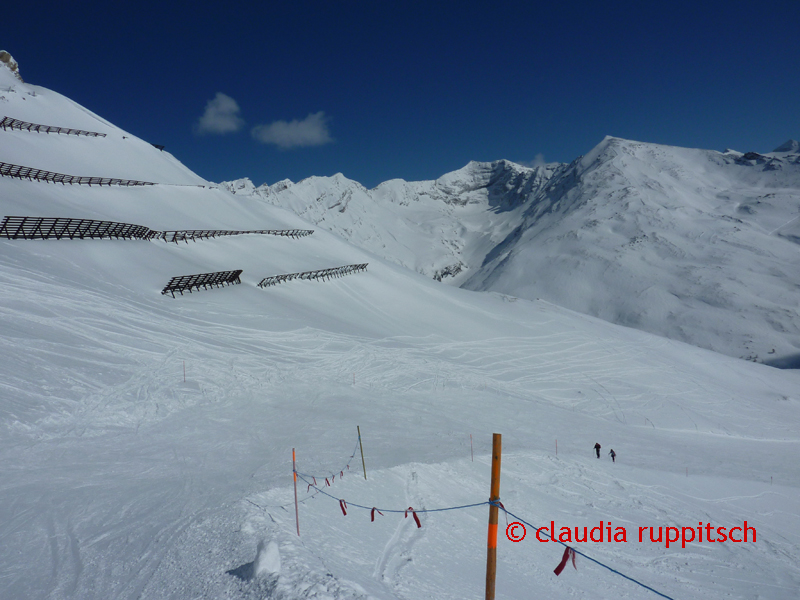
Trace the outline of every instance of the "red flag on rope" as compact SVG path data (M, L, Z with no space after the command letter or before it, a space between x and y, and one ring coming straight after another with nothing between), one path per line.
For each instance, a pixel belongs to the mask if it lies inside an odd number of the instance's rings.
M341 499L339 501L341 510L342 510L344 516L346 516L347 512L346 511L346 504L345 500Z
M421 524L419 519L416 513L413 508L414 507L409 507L405 512L405 518L409 517L408 516L408 512L411 511L418 528L421 528Z
M574 568L577 569L575 561L576 559L576 555L573 549L569 547L566 547L562 557L561 561L558 566L554 570L554 572L557 576L561 574L567 563L571 557L572 563Z
M373 507L371 511L371 522L374 522L374 517L376 510L382 517L383 515L384 514L377 509L377 508Z
M325 478L326 485L329 486L331 485L327 478Z

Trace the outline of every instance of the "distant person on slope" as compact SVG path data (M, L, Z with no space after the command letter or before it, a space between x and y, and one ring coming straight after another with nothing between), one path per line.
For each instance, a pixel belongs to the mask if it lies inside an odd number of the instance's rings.
M600 453L601 445L598 443L596 443L594 447L598 460L600 457Z
M616 454L613 449L611 449L609 453L612 459L612 462L616 462L615 461Z

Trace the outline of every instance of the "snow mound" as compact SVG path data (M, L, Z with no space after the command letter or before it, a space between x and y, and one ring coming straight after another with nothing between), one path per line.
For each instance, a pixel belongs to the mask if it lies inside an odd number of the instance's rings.
M279 575L281 570L281 561L279 548L277 542L271 541L265 546L263 540L258 546L256 559L254 563L254 572L256 576L275 575Z

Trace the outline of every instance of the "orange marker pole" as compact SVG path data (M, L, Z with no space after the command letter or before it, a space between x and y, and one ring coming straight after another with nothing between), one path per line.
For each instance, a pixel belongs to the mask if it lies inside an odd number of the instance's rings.
M297 483L296 460L296 455L294 447L292 450L293 469L294 489L294 493L296 513L297 535L300 536L299 523L299 513L297 491Z
M499 509L495 504L490 505L488 532L486 582L486 600L494 600L495 594L497 543L498 517ZM494 433L493 438L491 484L490 501L500 501L500 475L502 444L502 438L501 434Z

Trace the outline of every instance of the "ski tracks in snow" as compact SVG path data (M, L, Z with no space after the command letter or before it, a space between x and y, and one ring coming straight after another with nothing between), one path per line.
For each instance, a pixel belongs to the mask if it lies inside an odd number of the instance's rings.
M404 517L398 524L392 536L386 544L375 566L373 577L379 580L385 581L393 588L399 592L408 591L403 584L400 575L403 568L413 562L413 546L422 533L417 531L416 523L409 517ZM406 482L405 499L408 506L420 509L424 509L423 499L418 492L418 475L412 466ZM424 515L420 515L421 523L424 519Z

